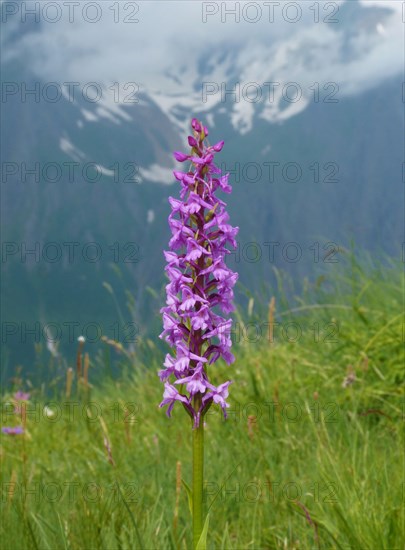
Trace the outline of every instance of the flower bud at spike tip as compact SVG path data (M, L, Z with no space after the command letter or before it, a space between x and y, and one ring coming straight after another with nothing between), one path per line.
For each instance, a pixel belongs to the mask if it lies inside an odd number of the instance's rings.
M175 159L180 162L184 162L186 160L190 158L190 156L180 152L174 152L173 154Z
M196 118L193 118L191 124L192 128L198 133L200 133L202 129L201 125Z
M224 143L224 141L221 141L219 142L213 146L212 147L213 150L217 152L220 152L222 150Z
M198 149L198 144L195 138L191 136L188 137L188 142L191 147Z

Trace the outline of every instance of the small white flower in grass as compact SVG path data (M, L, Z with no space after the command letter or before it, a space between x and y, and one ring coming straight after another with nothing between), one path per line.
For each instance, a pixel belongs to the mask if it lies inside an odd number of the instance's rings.
M50 408L47 406L46 405L43 409L43 415L47 418L53 418L55 415L55 411Z

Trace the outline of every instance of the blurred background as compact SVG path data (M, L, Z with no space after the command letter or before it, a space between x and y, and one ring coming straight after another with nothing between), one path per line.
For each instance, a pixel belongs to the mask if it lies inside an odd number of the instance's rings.
M225 146L217 161L222 169L230 172L233 192L227 199L232 224L240 227L238 251L230 257L229 264L241 274L237 297L241 305L251 295L270 299L280 271L288 274L291 295L308 285L327 284L328 275L337 268L347 250L377 258L401 257L404 227L403 163L404 137L403 83L404 75L404 27L401 2L347 0L343 2L214 2L184 1L106 2L2 2L1 65L2 91L2 170L1 193L2 252L2 367L5 382L17 366L32 374L37 350L50 358L64 355L74 358L77 338L82 334L95 350L102 346L102 335L135 349L141 339L155 341L161 327L160 312L165 281L163 252L170 237L167 222L169 196L180 192L171 171L176 168L172 150L185 150L191 117L198 117L209 127L211 144L224 138Z

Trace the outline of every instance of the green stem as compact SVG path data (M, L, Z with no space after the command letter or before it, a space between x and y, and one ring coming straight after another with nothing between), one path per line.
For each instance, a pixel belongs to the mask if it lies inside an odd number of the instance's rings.
M201 418L199 427L193 428L192 432L193 442L193 466L192 477L193 509L193 548L196 549L199 540L203 529L203 480L204 458L204 429L203 418ZM197 399L197 394L194 399L195 401L195 405L200 406L196 403Z

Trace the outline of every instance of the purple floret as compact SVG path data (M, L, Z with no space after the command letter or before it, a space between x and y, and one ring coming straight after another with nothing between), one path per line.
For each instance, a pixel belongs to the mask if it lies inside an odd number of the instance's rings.
M18 401L28 401L30 398L30 393L21 391L16 391L18 392L14 393L14 399Z
M24 430L22 426L17 426L15 427L2 427L2 431L4 434L11 435L20 435L24 433Z

